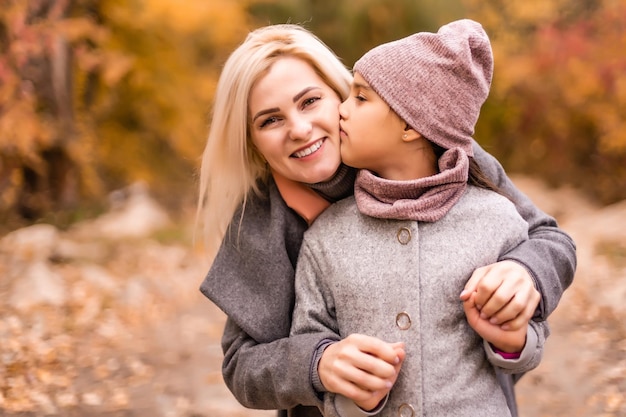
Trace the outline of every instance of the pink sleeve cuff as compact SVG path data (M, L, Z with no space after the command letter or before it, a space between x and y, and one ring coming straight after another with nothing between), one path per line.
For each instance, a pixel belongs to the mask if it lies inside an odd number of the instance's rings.
M501 351L496 348L492 346L493 349L495 353L499 354L502 358L507 359L513 360L514 359L519 359L521 355L521 352L510 353L508 352Z

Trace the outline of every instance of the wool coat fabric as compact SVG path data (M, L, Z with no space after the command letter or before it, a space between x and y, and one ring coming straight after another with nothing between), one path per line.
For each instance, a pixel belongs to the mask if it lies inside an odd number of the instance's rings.
M222 343L224 358L222 371L225 382L237 400L248 408L281 410L280 415L296 417L317 417L321 415L316 407L320 400L311 383L310 367L318 342L329 335L303 335L288 337L294 300L294 271L306 224L295 212L286 206L274 184L270 182L262 187L262 196L250 195L243 218L240 211L235 214L230 228L223 241L220 249L200 287L202 293L224 311L227 317ZM555 220L535 207L531 201L514 187L497 160L475 144L474 155L482 170L502 189L515 200L517 209L529 225L529 240L503 256L501 260L513 260L524 266L535 280L542 297L535 320L543 320L554 310L564 290L571 284L576 266L575 245L571 238L559 228ZM511 391L509 396L513 402L512 386L508 385Z
M472 417L476 415L498 417L511 416L505 396L498 383L493 365L505 367L507 372L526 372L539 364L547 329L547 322L535 323L529 329L526 346L519 359L508 361L493 353L467 322L459 295L474 269L496 262L500 256L527 239L527 225L510 201L495 192L469 186L462 197L440 220L433 222L380 219L361 214L353 197L341 201L327 209L305 233L296 272L296 302L293 316L292 335L333 332L341 339L355 332L375 336L389 342L404 342L407 357L386 405L377 416L386 417L402 415L410 408L415 416L439 416ZM366 414L337 396L327 393L323 414L327 417L352 417Z

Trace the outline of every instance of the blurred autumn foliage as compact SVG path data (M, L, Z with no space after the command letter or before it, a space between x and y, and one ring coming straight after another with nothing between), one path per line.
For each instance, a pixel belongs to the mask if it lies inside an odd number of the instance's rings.
M2 0L0 11L0 217L2 223L24 219L33 221L50 213L70 211L101 201L106 192L136 181L145 181L164 203L176 205L182 199L193 200L195 171L207 125L207 116L214 86L224 56L244 35L248 26L242 4L237 2L190 0L181 7L179 3L166 0L125 1L121 0Z
M483 109L476 136L511 172L523 172L540 177L552 184L572 184L604 204L626 198L626 18L626 0L569 0L510 2L503 0L395 0L324 1L318 0L253 1L206 0L1 0L0 15L0 222L7 230L51 215L58 222L69 221L58 213L85 216L88 208L97 209L107 192L139 180L147 183L160 201L173 209L195 200L195 175L207 128L213 90L223 61L250 29L266 23L302 22L326 41L349 66L369 47L419 30L432 30L452 19L470 17L482 22L492 38L497 65L491 96Z
M600 204L609 204L626 198L626 0L567 0L510 2L503 0L467 0L468 9L484 24L492 39L496 64L492 93L482 113L476 137L491 150L509 170L536 176L553 185L568 184L579 188Z

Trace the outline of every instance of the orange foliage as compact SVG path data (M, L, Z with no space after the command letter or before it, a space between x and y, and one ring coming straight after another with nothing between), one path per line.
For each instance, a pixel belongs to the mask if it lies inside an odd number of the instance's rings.
M626 0L579 2L564 0L549 2L535 0L521 3L501 2L472 2L471 6L479 21L483 22L492 37L496 66L492 93L479 122L477 138L492 147L504 164L511 168L540 176L554 184L571 184L580 187L600 202L609 203L626 198L626 115L626 36L624 30L626 23Z
M182 3L170 0L143 0L132 2L117 0L42 0L38 1L4 0L0 12L0 216L5 222L16 214L35 221L48 212L66 208L77 208L93 198L100 199L105 191L139 180L145 181L175 204L183 197L193 200L195 192L194 176L207 128L207 115L219 69L227 54L249 29L244 9L246 2L191 0Z
M350 64L368 47L419 30L431 30L445 21L467 14L455 6L459 0L398 1L392 6L382 0L341 1L327 5L317 1L231 0L133 0L3 0L0 9L0 221L4 224L16 213L33 221L59 209L82 207L87 201L100 199L106 191L140 180L147 182L161 202L177 207L183 199L193 203L195 194L194 176L203 147L215 83L225 58L251 28L269 22L304 22ZM582 187L604 203L626 198L626 75L625 0L528 0L520 3L503 0L465 0L470 16L483 23L492 38L496 63L492 92L479 121L476 137L512 171L527 171L557 184L568 183ZM277 13L258 17L260 24L248 14L256 12ZM440 14L425 9L436 4Z
M74 115L71 101L67 97L69 83L67 53L67 39L60 28L68 30L74 28L72 24L62 25L67 2L53 1L35 3L9 0L4 2L0 12L0 24L3 29L0 40L3 46L0 55L0 208L3 215L13 210L19 212L22 216L31 217L55 203L64 204L73 200L78 184L70 180L71 174L82 170L89 177L89 166L77 155L73 155L71 150L76 131L72 128ZM93 33L94 23L82 21L82 30L74 30L75 33Z
M119 74L123 74L112 91L105 89L98 91L98 110L94 122L100 137L97 151L103 170L112 185L121 186L137 180L145 180L166 203L178 204L182 198L193 199L195 194L194 173L204 144L209 106L221 64L236 42L240 41L249 28L243 2L191 0L182 4L169 0L145 0L131 3L118 0L107 0L100 3L99 14L111 34L102 48L109 63L116 63Z

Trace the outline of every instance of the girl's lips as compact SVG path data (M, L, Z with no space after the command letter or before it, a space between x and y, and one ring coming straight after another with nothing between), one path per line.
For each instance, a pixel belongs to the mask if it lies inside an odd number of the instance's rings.
M309 146L305 148L295 152L290 156L297 158L301 158L305 157L314 153L321 148L322 145L324 140L320 139Z

